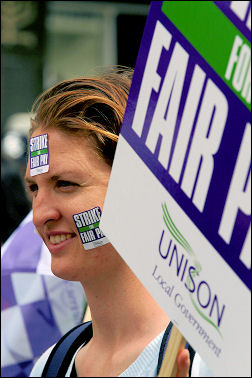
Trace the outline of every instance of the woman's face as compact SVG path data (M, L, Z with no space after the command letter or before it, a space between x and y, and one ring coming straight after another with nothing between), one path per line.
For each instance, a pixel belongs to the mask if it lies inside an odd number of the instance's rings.
M47 133L49 141L49 172L30 177L30 162L28 163L25 178L28 189L32 196L33 208L33 222L43 240L51 253L52 259L52 271L55 275L65 279L74 280L81 280L83 274L93 268L94 260L97 268L105 263L113 249L110 243L106 245L86 251L83 246L73 219L73 215L99 206L102 210L107 189L111 168L94 150L93 141L87 138L72 136L58 130L53 129L45 130L37 129L32 136L33 137ZM61 235L65 235L60 243L55 244Z

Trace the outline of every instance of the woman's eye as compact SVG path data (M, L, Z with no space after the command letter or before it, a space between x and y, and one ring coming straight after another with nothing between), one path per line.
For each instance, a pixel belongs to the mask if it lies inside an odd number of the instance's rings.
M79 185L75 183L68 181L60 180L57 182L57 186L60 188L67 188Z
M28 188L29 190L29 191L33 193L34 192L38 190L38 188L37 184L31 184L31 186L30 184Z

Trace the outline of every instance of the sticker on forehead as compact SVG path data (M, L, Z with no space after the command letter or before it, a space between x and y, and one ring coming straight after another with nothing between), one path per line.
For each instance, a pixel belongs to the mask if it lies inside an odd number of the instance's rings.
M102 213L100 207L96 207L91 209L74 215L73 216L74 221L79 233L84 249L87 250L95 248L103 245L109 243L108 239L102 232L99 227L100 219Z
M47 172L48 172L49 168L49 153L48 138L48 134L45 134L30 138L30 175L33 176Z

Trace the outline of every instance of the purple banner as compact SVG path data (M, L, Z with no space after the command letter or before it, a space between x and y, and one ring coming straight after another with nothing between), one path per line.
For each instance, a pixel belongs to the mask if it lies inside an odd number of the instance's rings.
M20 225L18 229L15 232L15 236L10 242L7 249L2 258L2 274L5 275L14 272L35 272L40 258L41 253L42 239L38 235L33 232L35 228L33 222L28 222L28 223Z
M35 227L32 222L32 215L30 212L24 220L2 247L1 272L1 319L3 324L1 338L1 376L8 377L28 377L35 362L45 350L59 340L68 330L82 321L85 301L83 290L79 282L66 281L52 275L50 267L50 260L47 261L46 253L50 254L48 250L43 252L45 247L42 240L34 231Z

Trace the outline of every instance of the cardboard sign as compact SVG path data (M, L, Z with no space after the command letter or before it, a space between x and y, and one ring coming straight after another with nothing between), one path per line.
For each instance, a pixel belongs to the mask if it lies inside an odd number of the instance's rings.
M250 2L154 1L151 5L140 48L104 207L100 227L137 276L210 368L219 376L248 376L250 372L250 343L251 237L251 139L250 19Z

